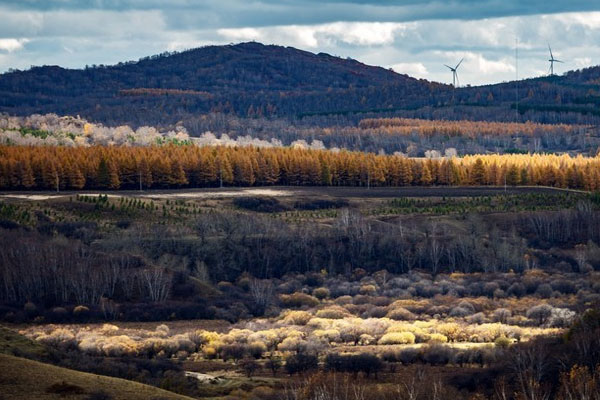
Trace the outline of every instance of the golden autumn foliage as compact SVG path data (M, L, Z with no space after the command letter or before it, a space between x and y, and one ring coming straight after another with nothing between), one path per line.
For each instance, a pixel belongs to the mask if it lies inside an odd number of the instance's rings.
M166 146L137 147L117 146L110 147L96 146L83 148L55 147L0 146L0 189L78 189L105 188L109 189L130 188L168 188L230 186L295 185L372 186L483 185L537 185L589 190L600 190L600 157L590 157L562 155L476 155L459 158L415 159L394 155L377 155L370 153L283 148Z
M543 124L531 122L519 123L462 120L458 121L415 119L409 118L373 118L360 120L359 127L362 129L377 129L392 135L411 135L415 133L421 136L427 137L435 135L458 136L473 138L484 135L517 135L532 136L539 133L560 134L568 134L574 131L588 128L587 126L579 125L553 124Z

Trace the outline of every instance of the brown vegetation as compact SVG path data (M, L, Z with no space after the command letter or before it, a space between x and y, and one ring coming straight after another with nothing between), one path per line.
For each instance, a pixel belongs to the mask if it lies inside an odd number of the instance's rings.
M396 156L379 156L364 153L319 151L283 148L262 149L249 147L243 148L180 146L169 145L157 147L92 147L86 148L1 146L0 151L0 189L68 189L101 188L107 189L132 188L200 187L226 185L245 186L263 185L364 186L495 185L542 185L595 191L600 187L600 162L598 158L571 157L567 155L495 155L469 156L462 158L419 160Z

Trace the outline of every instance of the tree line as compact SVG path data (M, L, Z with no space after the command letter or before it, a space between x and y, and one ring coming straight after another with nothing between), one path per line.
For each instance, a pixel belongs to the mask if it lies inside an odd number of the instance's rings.
M445 135L450 137L457 136L465 136L473 139L482 135L515 135L532 136L538 134L565 135L571 135L575 132L591 128L590 126L582 125L552 124L544 124L528 121L524 123L462 120L453 121L443 120L434 120L394 117L396 118L367 118L359 121L359 129L371 129L380 128L388 134L409 135L417 133L422 136Z
M361 186L500 185L541 185L594 191L600 189L600 157L589 157L562 155L479 155L456 158L421 159L390 155L342 151L325 151L290 148L220 147L205 147L178 145L143 147L109 147L95 146L83 148L53 147L0 146L0 189L38 189L42 190L83 189L181 188L192 187L286 185L339 186Z

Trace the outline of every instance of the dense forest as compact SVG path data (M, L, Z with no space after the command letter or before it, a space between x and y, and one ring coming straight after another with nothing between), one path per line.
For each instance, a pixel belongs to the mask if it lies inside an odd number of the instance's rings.
M414 79L382 68L368 66L351 59L343 59L321 53L317 55L289 47L267 46L257 43L242 43L237 45L203 47L179 53L169 53L111 66L93 66L80 70L69 70L54 66L35 67L26 71L14 71L0 75L0 111L21 115L52 112L65 115L79 115L109 125L128 124L134 127L145 125L173 125L180 122L194 135L201 134L193 128L198 114L221 113L250 118L279 118L314 125L329 124L333 121L354 121L365 113L376 115L434 119L462 119L557 123L595 124L599 120L597 82L600 73L598 67L571 72L559 77L555 76L524 80L518 84L510 83L455 89L451 86Z
M170 128L143 126L136 129L126 125L112 127L90 122L82 118L51 114L20 117L0 114L0 144L34 146L69 146L114 145L143 146L169 143L218 146L293 147L336 150L342 149L383 154L398 154L413 157L435 158L444 155L449 156L492 153L506 154L521 153L563 153L595 156L600 148L600 136L598 127L587 125L544 124L530 122L522 123L505 123L482 121L457 121L398 118L369 118L360 120L356 126L346 126L334 125L325 127L293 126L282 120L254 119L242 119L229 115L219 114L203 115L195 120L195 130L205 132L198 136L192 136L184 126L180 125ZM219 135L212 132L227 132Z
M416 105L421 102L414 94L441 85L423 82L377 67L366 66L354 60L345 60L322 53L317 55L295 49L251 43L243 43L238 45L205 47L180 53L165 54L115 66L95 66L81 70L66 70L59 67L47 66L0 75L1 111L24 113L48 111L71 115L80 114L93 120L107 123L124 122L134 125L175 122L193 114L215 111L223 111L245 116L272 115L291 116L307 112L356 108L357 103L366 108L387 108L392 98L411 98ZM315 104L321 104L317 110L313 108ZM34 93L45 93L42 98Z
M172 145L143 147L42 147L0 146L0 189L79 189L162 188L281 185L332 186L354 186L373 187L377 186L484 185L541 185L593 191L600 189L600 159L562 155L481 155L458 158L412 159L396 155L390 156L356 152L312 150L288 148L226 147L207 147Z

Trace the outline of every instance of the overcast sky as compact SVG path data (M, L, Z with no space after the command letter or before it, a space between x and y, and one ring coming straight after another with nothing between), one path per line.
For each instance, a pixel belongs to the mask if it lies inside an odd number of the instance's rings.
M600 0L455 0L451 1L407 0L370 1L364 0L281 0L216 0L169 0L0 0L0 73L12 68L26 69L32 65L57 65L74 68L95 64L112 64L166 51L187 49L210 44L223 44L250 41L291 46L314 52L324 52L343 57L351 57L367 64L384 66L415 77L451 83L452 74L443 64L455 65L461 58L465 59L459 70L460 85L481 84L513 80L515 76L515 40L519 40L519 78L548 74L548 43L552 46L554 56L566 62L555 66L557 73L600 64Z

